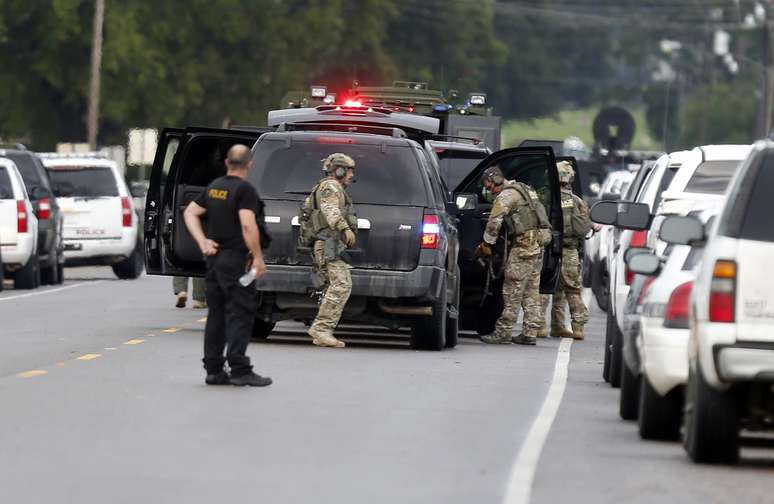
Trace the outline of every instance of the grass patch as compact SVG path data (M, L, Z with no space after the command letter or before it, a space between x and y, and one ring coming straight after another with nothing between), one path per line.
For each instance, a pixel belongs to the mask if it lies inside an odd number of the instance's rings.
M586 109L562 111L555 117L545 117L522 121L510 120L505 120L503 124L502 137L502 148L517 146L523 139L551 139L562 140L570 136L578 136L587 146L592 147L594 143L592 129L593 122L599 110L598 106ZM630 109L635 119L636 128L633 149L656 150L660 149L660 144L652 138L647 130L644 109Z

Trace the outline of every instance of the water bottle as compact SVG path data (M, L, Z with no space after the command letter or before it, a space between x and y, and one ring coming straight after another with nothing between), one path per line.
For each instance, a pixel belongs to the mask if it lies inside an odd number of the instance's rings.
M245 287L251 284L256 279L257 273L256 268L252 268L239 278L239 283Z

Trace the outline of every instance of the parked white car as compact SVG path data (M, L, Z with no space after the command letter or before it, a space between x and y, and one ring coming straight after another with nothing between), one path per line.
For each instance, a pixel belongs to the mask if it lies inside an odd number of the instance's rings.
M774 141L757 142L729 187L728 196L719 217L707 231L698 219L690 217L672 217L662 226L661 239L686 244L707 241L704 256L695 281L691 298L691 326L688 347L688 376L684 421L684 445L690 457L696 462L719 463L735 463L739 456L739 432L741 428L749 432L774 429L774 293L767 270L774 255L774 227L771 220L771 198L774 193Z
M32 289L40 286L40 272L37 253L38 223L34 210L21 176L14 162L7 158L0 157L0 245L3 264L4 276L14 277L14 287L18 289Z
M144 262L142 247L138 237L139 220L132 197L113 160L95 154L41 154L43 162L50 174L59 205L64 213L64 244L66 265L110 265L117 276L122 279L135 279L143 272Z

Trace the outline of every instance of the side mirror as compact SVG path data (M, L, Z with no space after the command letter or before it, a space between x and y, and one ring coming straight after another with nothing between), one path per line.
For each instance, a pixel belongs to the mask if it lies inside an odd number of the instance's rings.
M651 220L650 208L646 203L618 202L618 213L616 227L632 230L645 230L649 229Z
M700 220L691 216L669 216L663 222L659 231L659 238L667 243L683 245L690 245L697 242L703 242L706 238L704 226Z
M628 265L633 258L638 255L647 254L653 254L653 250L649 248L645 247L631 247L626 250L624 257L624 262Z
M455 200L456 208L460 211L464 211L475 210L477 207L478 196L472 193L460 193L455 195Z
M653 276L657 274L661 267L661 261L658 256L651 254L646 254L640 253L631 257L628 266L629 270L635 273L649 276Z
M147 194L147 188L145 184L141 182L133 182L130 186L130 192L133 198L144 198Z
M593 205L590 211L590 217L592 221L600 224L611 225L615 225L617 220L618 208L617 203L608 201L599 201Z
M621 195L619 193L605 192L600 195L599 198L600 201L617 201L621 199Z

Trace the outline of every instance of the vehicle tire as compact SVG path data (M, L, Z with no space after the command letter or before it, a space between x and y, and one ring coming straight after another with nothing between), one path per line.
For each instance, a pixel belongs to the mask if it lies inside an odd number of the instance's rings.
M40 276L39 259L37 255L33 255L25 266L18 270L16 272L14 276L14 289L32 289L37 288L40 284Z
M623 357L622 353L623 337L619 329L614 317L610 316L611 311L607 313L611 323L610 364L609 376L610 380L610 385L614 388L620 387L621 381L621 369Z
M447 309L447 294L445 284L441 289L441 296L437 301L432 304L432 316L417 316L411 324L411 331L410 342L412 348L420 350L427 350L440 351L445 347L446 333Z
M55 285L61 283L59 280L59 272L58 265L55 258L51 265L41 269L41 285Z
M445 341L445 348L455 348L458 342L460 298L459 278L456 279L456 288L454 302L449 304L447 310L446 324ZM456 311L456 317L450 316L449 311L450 310Z
M135 279L140 276L144 268L144 261L142 247L140 243L138 242L134 250L130 256L112 266L113 271L119 279Z
M610 382L610 370L611 350L612 338L611 319L612 317L609 312L606 317L605 343L603 351L604 355L603 366L603 378L605 382Z
M274 322L267 322L262 319L256 318L254 322L252 333L252 340L263 340L267 339L275 327L276 323Z
M496 323L502 313L504 306L504 302L501 293L498 293L493 296L490 302L489 302L478 311L475 325L475 329L478 335L485 335L494 333Z
M584 288L588 288L592 286L592 272L595 267L596 262L592 263L588 256L584 255L582 266L582 285Z
M649 382L647 376L644 372L640 378L640 386L638 420L639 435L642 439L653 440L679 440L682 408L682 392L679 387L672 390L663 397L659 395Z
M64 283L64 263L62 259L62 262L58 262L56 267L57 271L57 284L61 284L60 285Z
M621 367L622 374L621 377L621 385L619 403L619 415L624 420L635 420L638 418L640 383L641 376L636 376L629 368L625 361L624 361Z
M0 255L0 292L2 292L4 287L3 288L4 276L4 265L2 261L2 257Z
M690 370L686 392L686 399L684 419L684 446L689 456L694 462L701 463L734 464L738 462L739 454L739 438L738 431L739 425L737 407L732 391L717 391L706 383L698 363L697 368Z
M606 312L608 310L609 296L609 276L606 267L602 261L599 261L592 275L592 292L593 292L598 305L601 310Z

